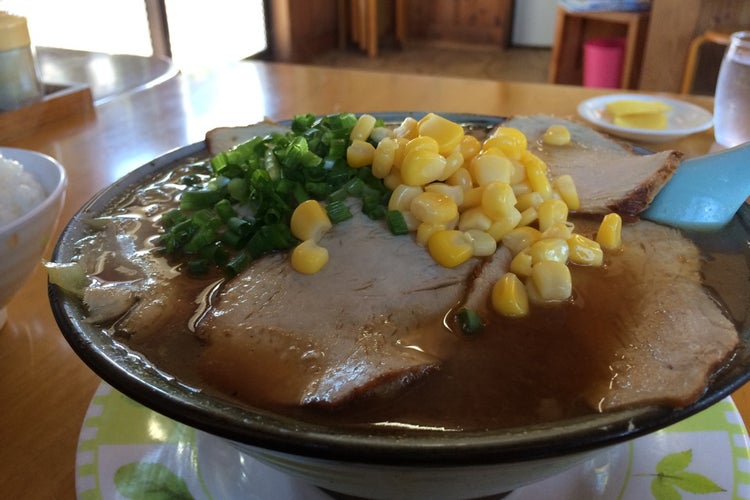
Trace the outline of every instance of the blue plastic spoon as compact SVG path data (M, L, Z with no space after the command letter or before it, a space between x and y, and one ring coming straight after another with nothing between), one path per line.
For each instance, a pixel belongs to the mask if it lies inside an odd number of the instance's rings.
M750 142L730 149L683 161L671 178L661 190L648 208L639 215L645 219L682 229L700 231L716 231L725 226L734 216L737 211L750 195Z

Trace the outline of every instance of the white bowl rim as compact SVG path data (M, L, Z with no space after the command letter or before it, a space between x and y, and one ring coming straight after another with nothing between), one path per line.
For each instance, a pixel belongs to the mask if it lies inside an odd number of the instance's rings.
M26 171L25 162L13 155L32 157L36 157L45 161L54 166L59 176L59 178L53 189L46 195L43 201L35 206L29 211L17 218L4 225L0 224L0 234L8 233L16 229L24 224L29 220L35 217L40 213L48 209L66 188L67 184L67 174L61 163L51 156L36 151L18 148L0 146L0 155L8 159L19 161Z

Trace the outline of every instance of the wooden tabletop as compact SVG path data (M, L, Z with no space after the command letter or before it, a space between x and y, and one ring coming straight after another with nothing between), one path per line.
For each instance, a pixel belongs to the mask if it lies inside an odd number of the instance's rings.
M209 74L181 75L152 88L112 99L82 116L29 129L25 135L3 145L40 151L56 158L66 167L70 181L60 225L67 221L84 202L119 177L165 152L202 140L206 131L215 127L247 124L267 118L286 119L300 113L403 111L463 112L504 116L539 112L573 118L579 101L608 91L573 87L356 71L289 65L244 62ZM75 498L75 457L79 431L90 400L100 380L76 356L61 335L52 316L47 298L45 274L39 268L8 306L9 320L0 333L0 491L4 498ZM669 144L651 145L655 149L678 148L690 156L706 153L714 142L710 131ZM744 418L750 418L750 385L733 394ZM695 97L692 101L710 110L711 99Z

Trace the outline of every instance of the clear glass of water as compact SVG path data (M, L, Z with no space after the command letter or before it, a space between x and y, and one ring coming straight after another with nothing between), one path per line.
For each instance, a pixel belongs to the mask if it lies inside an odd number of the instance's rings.
M714 117L714 130L716 143L726 147L732 147L750 141L750 31L743 31L732 34L731 43L725 53L720 70L715 94Z

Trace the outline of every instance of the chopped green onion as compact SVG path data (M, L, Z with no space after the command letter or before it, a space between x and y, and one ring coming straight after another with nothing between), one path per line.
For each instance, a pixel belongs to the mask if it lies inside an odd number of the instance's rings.
M333 223L351 218L351 213L344 203L349 196L361 199L364 213L375 219L384 218L389 193L381 180L374 177L369 167L354 169L346 163L346 151L350 143L350 134L358 119L353 113L319 117L312 114L298 115L292 121L289 132L257 137L194 166L205 168L205 173L191 174L183 179L188 188L181 194L179 208L162 215L160 223L165 232L158 239L160 250L176 258L184 258L194 272L215 266L230 274L238 273L253 259L272 251L289 249L298 243L288 227L292 212L300 202L310 199L324 201Z
M212 207L214 205L221 199L221 194L216 191L203 189L205 190L189 190L182 193L180 201L180 209L188 211Z
M345 220L352 218L352 213L344 202L340 200L335 200L329 202L326 206L326 210L330 220L332 224L337 224Z
M385 215L385 219L388 227L392 234L397 235L401 235L408 234L409 230L405 219L402 212L398 210L388 210Z
M465 308L461 308L457 314L458 325L462 333L469 335L473 335L481 332L484 327L484 323L481 317L475 311Z

